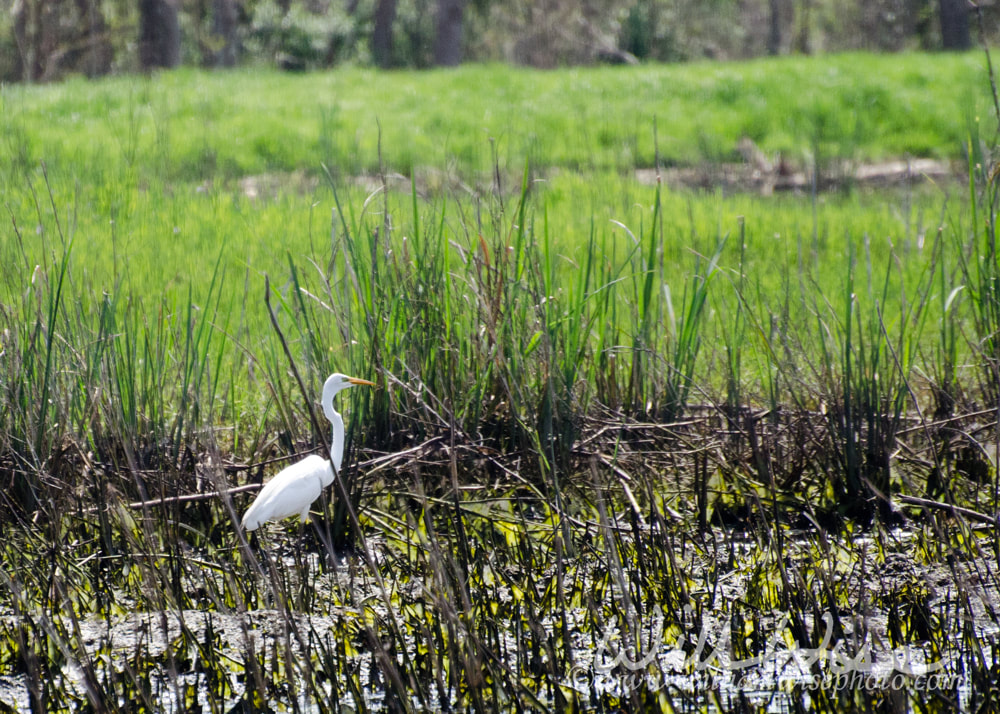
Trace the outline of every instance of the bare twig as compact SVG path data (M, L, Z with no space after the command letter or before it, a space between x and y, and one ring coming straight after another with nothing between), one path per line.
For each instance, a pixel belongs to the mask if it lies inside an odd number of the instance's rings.
M900 503L917 507L927 510L937 510L947 512L954 516L961 516L971 521L996 527L998 524L998 517L985 514L966 508L938 501L911 496L904 495L900 495L896 497Z

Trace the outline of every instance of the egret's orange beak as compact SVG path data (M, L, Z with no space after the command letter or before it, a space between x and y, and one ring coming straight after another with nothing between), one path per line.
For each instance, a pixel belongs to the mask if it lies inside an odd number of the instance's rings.
M348 380L351 384L358 385L376 386L374 382L358 378L349 377Z

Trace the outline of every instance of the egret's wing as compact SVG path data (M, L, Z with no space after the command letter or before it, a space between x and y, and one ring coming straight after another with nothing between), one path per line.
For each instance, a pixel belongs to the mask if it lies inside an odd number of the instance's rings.
M243 517L241 524L250 531L269 520L278 520L302 513L321 493L323 484L332 480L332 469L329 461L316 455L311 455L282 470L265 485Z

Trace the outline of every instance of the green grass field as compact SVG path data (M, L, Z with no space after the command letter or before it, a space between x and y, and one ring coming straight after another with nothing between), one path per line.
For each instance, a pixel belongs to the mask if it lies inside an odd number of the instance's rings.
M258 710L305 700L304 708L489 708L726 708L739 687L728 679L708 685L692 660L679 669L692 689L674 690L597 666L611 630L639 661L652 641L705 630L734 660L758 656L784 614L783 641L817 647L822 613L832 613L840 640L870 636L942 661L957 699L961 674L978 693L996 685L980 640L1000 616L995 605L965 612L978 591L958 584L954 598L930 594L926 577L964 584L967 564L995 589L995 415L1000 392L1000 263L995 250L994 111L983 56L963 55L845 56L539 72L496 66L420 73L345 69L319 75L190 72L2 89L0 191L8 219L0 235L0 518L7 530L0 595L0 680L38 709L119 709L122 701L228 710L237 699ZM282 462L323 445L309 418L324 376L335 370L378 381L378 389L343 395L354 463L312 527L280 526L249 546L235 528L249 495L214 493L267 479ZM737 143L745 136L799 169L822 171L904 156L952 160L959 178L906 186L778 193L683 190L642 180L636 170L739 162ZM824 711L867 711L893 695L884 688L809 690L808 702ZM122 641L116 629L136 613L161 617L147 641ZM762 681L754 693L780 692L792 708L806 701L802 682ZM919 685L904 694L914 711L927 711ZM913 575L873 578L903 559ZM600 689L604 674L626 689Z
M406 174L426 168L452 169L462 176L489 174L496 158L503 170L519 173L524 167L625 172L657 163L686 165L735 157L735 142L747 135L768 152L780 152L797 161L805 156L878 158L902 155L960 157L972 122L993 117L982 55L846 55L739 63L580 69L545 72L497 66L469 66L447 71L383 73L350 68L301 76L270 72L199 73L183 71L148 79L125 77L93 83L81 79L56 86L4 87L2 121L8 170L19 172L46 161L54 172L109 181L135 176L143 181L200 181L299 169L314 173L321 162L344 176L374 171L380 166L377 148L380 126L385 167Z

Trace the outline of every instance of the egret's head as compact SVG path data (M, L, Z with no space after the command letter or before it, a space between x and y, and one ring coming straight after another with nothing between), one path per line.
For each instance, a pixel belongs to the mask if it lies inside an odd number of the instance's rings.
M353 386L360 385L375 386L373 382L366 380L347 376L347 375L336 373L328 377L324 385L322 400L324 407L328 404L331 404L334 396L342 390Z

